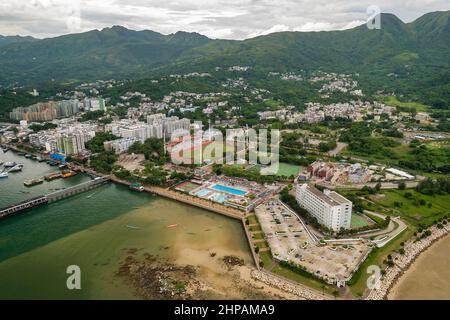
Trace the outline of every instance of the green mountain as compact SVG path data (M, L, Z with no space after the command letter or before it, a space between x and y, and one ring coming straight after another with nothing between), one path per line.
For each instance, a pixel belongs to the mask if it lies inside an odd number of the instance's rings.
M164 35L151 31L134 31L118 26L106 29L48 39L8 44L0 47L0 84L8 84L15 81L22 83L38 83L54 79L58 81L78 81L122 77L143 78L159 74L198 71L210 71L217 66L248 65L261 75L268 71L321 70L360 74L360 80L367 90L396 90L415 99L424 100L423 92L427 91L427 99L445 98L449 96L450 70L450 11L428 13L411 23L405 23L392 14L381 14L381 30L369 30L365 24L349 30L324 32L281 32L242 41L213 40L196 33L179 32L171 35Z
M28 42L36 40L35 38L31 37L12 36L1 36L0 34L0 46L6 45L14 43L24 42Z
M211 40L206 37L195 33L178 32L167 36L151 31L134 31L118 26L101 30L94 30L89 32L46 39L29 42L14 43L0 48L0 67L3 71L0 77L0 83L5 83L13 81L29 83L43 82L54 79L60 81L77 81L126 76L131 76L136 72L140 72L162 64L166 64L177 59L184 51L205 44Z

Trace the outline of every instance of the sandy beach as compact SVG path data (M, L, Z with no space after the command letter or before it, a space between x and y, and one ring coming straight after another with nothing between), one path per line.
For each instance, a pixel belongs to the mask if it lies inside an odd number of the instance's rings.
M409 299L450 299L450 257L449 253L450 249L450 235L447 235L422 253L404 274L399 279L389 292L388 299L396 300Z

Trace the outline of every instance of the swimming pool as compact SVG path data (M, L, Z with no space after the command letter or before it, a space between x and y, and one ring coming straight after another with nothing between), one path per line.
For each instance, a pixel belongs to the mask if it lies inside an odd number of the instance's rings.
M219 193L215 193L210 199L214 201L222 204L223 203L227 200L229 199L229 197L225 195Z
M209 190L205 189L203 189L199 191L196 194L196 196L200 197L204 197L209 194Z
M245 196L248 192L243 190L237 189L219 184L217 184L212 187L213 190L224 192L239 196Z

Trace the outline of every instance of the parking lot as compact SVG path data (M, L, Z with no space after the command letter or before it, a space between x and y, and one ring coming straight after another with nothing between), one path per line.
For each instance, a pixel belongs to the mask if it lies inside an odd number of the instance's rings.
M360 263L367 255L371 248L366 242L359 241L355 241L339 244L325 244L315 240L309 233L306 227L294 213L278 200L269 200L256 208L255 212L263 232L272 252L274 258L281 261L290 261L300 266L304 267L310 272L330 282L345 281L349 279Z

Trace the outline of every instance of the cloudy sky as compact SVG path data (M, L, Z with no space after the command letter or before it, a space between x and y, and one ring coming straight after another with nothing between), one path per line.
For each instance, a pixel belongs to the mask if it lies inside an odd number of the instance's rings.
M450 0L296 0L93 0L0 0L0 35L29 35L40 38L56 36L69 33L74 33L118 25L137 30L149 29L166 34L181 31L198 32L212 38L243 39L279 31L315 31L345 29L364 23L368 19L367 8L372 5L378 6L382 12L394 13L404 21L409 22L428 12L440 10L450 10Z

